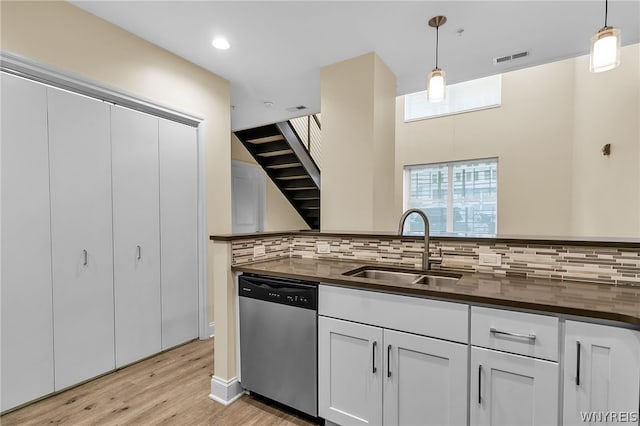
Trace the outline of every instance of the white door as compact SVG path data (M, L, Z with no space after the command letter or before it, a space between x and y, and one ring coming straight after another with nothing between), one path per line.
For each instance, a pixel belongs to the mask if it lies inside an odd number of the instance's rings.
M123 108L111 106L112 175L113 189L113 224L116 368L161 351L160 243L159 205L158 126L158 118Z
M564 379L564 408L563 413L564 425L639 423L640 399L640 332L621 328L571 321L566 321ZM633 416L635 412L635 418L617 419L601 417L606 414L610 416L614 414L621 416Z
M54 391L50 220L46 86L1 73L1 194L2 216L1 301L1 412Z
M114 368L114 323L111 176L109 117L109 106L102 102L48 87L48 112L50 155L53 279L55 386L58 390L108 371Z
M558 363L476 347L471 348L470 387L470 425L515 426L525 425L540 426L550 426L558 423Z
M197 223L198 184L197 139L196 128L163 119L159 119L160 212L161 248L161 288L162 310L162 348L167 349L198 337Z
M453 425L467 425L467 371L468 349L467 345L393 331L384 329L384 426L432 425L436 426Z
M383 330L379 328L320 316L318 326L318 408L320 417L341 425L382 425L382 375L384 371L382 355Z
M237 161L232 161L232 219L233 233L250 233L263 231L264 225L265 187L266 182L264 173L260 168L244 163Z

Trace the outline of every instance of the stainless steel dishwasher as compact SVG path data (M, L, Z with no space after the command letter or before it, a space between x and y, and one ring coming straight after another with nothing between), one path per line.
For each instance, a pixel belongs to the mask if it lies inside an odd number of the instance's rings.
M244 274L239 277L239 320L240 324L241 384L245 389L281 403L312 416L317 417L317 283L305 281L248 274Z

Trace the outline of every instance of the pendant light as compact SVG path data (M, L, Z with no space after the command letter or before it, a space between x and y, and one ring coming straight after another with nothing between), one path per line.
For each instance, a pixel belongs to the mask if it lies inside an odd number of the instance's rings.
M595 34L591 40L590 69L591 72L601 72L610 70L617 67L620 63L620 30L616 28L607 26L608 10L608 0L605 0L605 18L604 27Z
M446 92L446 87L445 72L438 67L439 30L440 26L446 23L446 16L435 16L428 21L428 26L436 28L436 44L435 67L428 76L427 83L427 95L429 102L440 102L445 98Z

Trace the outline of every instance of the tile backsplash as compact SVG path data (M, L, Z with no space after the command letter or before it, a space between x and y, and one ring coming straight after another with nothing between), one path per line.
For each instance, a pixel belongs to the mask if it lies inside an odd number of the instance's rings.
M440 239L431 239L431 255L443 257L442 265L433 265L434 270L439 268L464 272L478 272L499 275L585 281L615 285L631 285L640 286L640 247L606 247L578 245L551 244L483 242ZM420 267L422 262L423 242L414 238L369 238L365 236L341 237L291 234L283 236L239 239L232 241L232 261L234 265L255 261L284 257L294 257L320 259L353 260L399 266ZM500 254L501 266L479 266L479 254ZM330 245L330 253L317 254L318 243ZM265 247L265 255L254 257L254 245Z

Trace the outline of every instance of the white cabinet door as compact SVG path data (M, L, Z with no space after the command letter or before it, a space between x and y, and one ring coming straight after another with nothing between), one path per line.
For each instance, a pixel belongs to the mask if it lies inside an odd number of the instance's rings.
M382 375L384 371L382 353L383 329L375 327L319 316L318 333L318 404L319 416L325 419L341 425L382 425Z
M470 387L470 425L517 426L521 425L544 426L558 424L558 394L559 380L558 363L476 347L471 348Z
M161 287L162 309L162 348L166 349L196 338L198 334L197 233L198 173L196 128L159 118L160 214L161 246Z
M1 203L2 207L1 310L1 412L54 391L50 218L46 86L2 73L1 78Z
M640 400L640 332L621 328L571 321L566 321L564 377L564 406L563 415L564 425L605 424L623 422L638 423ZM614 414L618 416L630 416L625 419L601 416Z
M113 222L116 367L120 367L161 351L160 246L159 201L158 130L158 118L123 108L111 106L112 175L113 189Z
M48 110L50 157L51 215L53 274L55 388L58 390L108 371L114 368L114 331L111 180L111 161L108 105L102 102L55 89L48 88Z
M393 331L384 329L384 426L432 425L436 426L453 425L467 425L467 371L468 349L467 345Z

